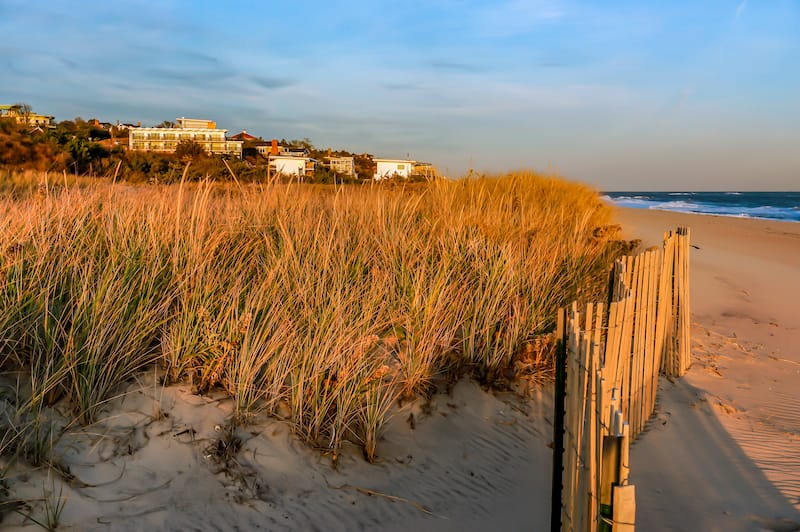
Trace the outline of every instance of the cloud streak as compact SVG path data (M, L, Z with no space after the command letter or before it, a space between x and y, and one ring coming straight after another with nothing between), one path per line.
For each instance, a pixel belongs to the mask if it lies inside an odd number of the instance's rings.
M293 79L262 76L251 76L251 79L255 84L264 89L273 90L290 87L294 85L298 82Z
M527 33L544 24L556 23L568 14L560 1L548 0L509 0L501 3L492 3L478 12L477 21L484 32L490 36L505 38Z
M742 0L739 4L736 9L736 17L737 19L741 17L745 10L747 6L748 0Z
M431 60L426 63L427 65L435 70L463 73L477 73L483 71L483 68L476 65L455 61L440 59Z
M412 83L392 82L388 82L384 83L381 83L380 86L385 89L393 91L410 91L414 92L427 90L427 88L423 86Z

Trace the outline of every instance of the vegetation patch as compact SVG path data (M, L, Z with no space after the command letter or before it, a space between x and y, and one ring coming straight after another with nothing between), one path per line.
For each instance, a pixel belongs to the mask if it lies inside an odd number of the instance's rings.
M198 395L221 389L235 401L231 427L245 427L257 413L288 420L298 438L336 458L344 441L362 446L366 459L375 461L383 428L397 401L428 396L467 375L488 386L507 386L517 375L546 371L552 361L546 335L553 327L556 308L576 299L593 299L604 287L609 263L628 249L609 222L611 213L593 190L561 180L524 172L481 179L424 183L411 186L314 186L294 184L244 185L201 183L151 187L105 183L77 187L74 180L44 184L33 194L0 198L0 367L19 384L4 391L3 461L12 456L47 463L47 443L69 427L50 430L43 413L55 405L81 425L95 422L124 384L151 365L161 366L167 382L189 383ZM227 464L238 449L232 430L208 452Z

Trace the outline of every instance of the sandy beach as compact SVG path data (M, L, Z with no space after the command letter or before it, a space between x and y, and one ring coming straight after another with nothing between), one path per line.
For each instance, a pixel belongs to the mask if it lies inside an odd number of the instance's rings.
M378 448L378 463L367 464L357 446L346 446L334 469L329 457L300 443L281 420L262 419L223 438L233 405L223 394L199 397L190 393L188 386L160 387L157 374L140 378L109 405L109 414L93 425L67 434L54 449L68 482L50 481L45 471L10 476L15 494L31 501L65 502L59 521L71 530L180 530L264 529L269 530L547 530L549 524L552 424L552 386L543 386L528 401L511 394L488 394L471 381L458 384L451 395L436 395L429 404L418 401L397 409ZM800 517L800 316L797 312L800 286L800 224L713 217L621 208L616 215L628 238L642 238L644 246L660 244L664 230L687 224L692 230L693 365L685 377L672 382L662 377L655 417L631 449L632 482L637 486L637 523L640 530L799 530ZM15 530L39 527L13 514L3 524ZM219 441L235 441L239 452L229 454Z
M617 217L629 238L642 237L644 245L659 245L665 229L687 224L692 232L691 278L693 365L685 377L672 383L662 377L656 415L632 449L632 480L637 486L637 523L641 530L797 530L800 526L800 318L798 299L800 295L800 224L620 208Z

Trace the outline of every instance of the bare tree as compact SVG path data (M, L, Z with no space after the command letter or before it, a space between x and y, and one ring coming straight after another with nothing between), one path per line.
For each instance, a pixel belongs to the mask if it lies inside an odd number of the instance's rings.
M22 102L18 102L13 105L13 108L15 108L19 116L22 117L25 126L30 125L30 117L32 113L32 108L30 104Z

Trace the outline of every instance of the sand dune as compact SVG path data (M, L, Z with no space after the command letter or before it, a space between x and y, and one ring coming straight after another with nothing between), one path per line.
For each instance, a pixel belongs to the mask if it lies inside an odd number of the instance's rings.
M528 404L515 396L489 395L471 382L461 382L450 395L438 395L426 406L419 402L397 411L379 448L380 462L369 465L355 446L346 449L334 469L329 458L301 444L281 421L261 420L234 433L241 441L241 450L226 464L218 459L219 439L231 410L230 400L193 396L183 387L158 388L146 379L131 386L126 395L111 405L110 415L101 422L71 434L58 443L59 464L74 477L62 494L67 502L60 520L74 529L163 530L376 530L484 530L498 525L502 530L525 530L548 519L552 451L549 447L551 399L545 393ZM43 476L34 474L14 479L15 493L31 501L42 497ZM22 526L19 518L8 521Z

